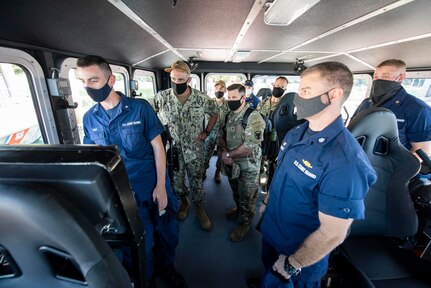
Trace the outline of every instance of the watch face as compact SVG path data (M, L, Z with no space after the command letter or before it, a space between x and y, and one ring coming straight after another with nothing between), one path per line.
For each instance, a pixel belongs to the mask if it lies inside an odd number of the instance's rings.
M301 269L297 269L290 264L288 260L288 257L286 257L285 262L285 269L288 274L292 276L297 276L301 271Z

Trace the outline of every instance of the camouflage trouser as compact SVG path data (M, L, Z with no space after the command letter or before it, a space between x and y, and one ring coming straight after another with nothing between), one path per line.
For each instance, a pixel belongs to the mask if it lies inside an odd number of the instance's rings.
M192 193L192 202L195 206L199 206L204 204L205 200L205 192L203 188L202 179L204 163L204 156L198 157L189 163L185 163L182 153L180 153L178 158L179 160L179 167L178 172L174 170L173 177L173 184L174 190L180 204L188 198L189 193L185 186L184 181L186 173L188 177L189 183L189 187Z
M209 166L210 160L213 155L215 147L217 143L218 129L213 129L206 139L205 142L205 164L204 168L205 170L209 168ZM220 168L220 160L217 160L217 168Z
M233 197L239 211L239 225L244 226L249 226L252 222L253 218L255 214L257 194L258 192L258 187L259 169L248 171L240 171L240 176L236 179L231 179L230 175L228 175L229 182L233 192Z

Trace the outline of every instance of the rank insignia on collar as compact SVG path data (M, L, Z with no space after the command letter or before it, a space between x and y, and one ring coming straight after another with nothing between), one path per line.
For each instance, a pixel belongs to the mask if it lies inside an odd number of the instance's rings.
M322 137L323 138L319 138L318 141L319 143L323 143L326 139Z
M310 162L306 160L302 159L303 164L307 167L311 169L312 168L313 168Z

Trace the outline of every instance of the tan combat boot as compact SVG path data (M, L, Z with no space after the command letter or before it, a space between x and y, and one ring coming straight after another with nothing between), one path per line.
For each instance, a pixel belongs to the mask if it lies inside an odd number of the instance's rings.
M215 184L216 182L217 184L221 183L220 169L216 169L214 177Z
M196 207L197 217L198 218L202 229L206 231L209 231L211 228L211 222L206 213L204 209L204 205Z
M230 219L234 219L238 217L239 215L239 211L236 206L235 208L230 209L226 214L226 218Z
M187 213L189 208L189 200L186 198L187 199L183 200L178 212L177 217L178 220L182 221L187 217Z
M238 242L242 240L245 235L246 235L250 228L250 226L245 226L239 225L231 232L230 237L230 239L235 242Z

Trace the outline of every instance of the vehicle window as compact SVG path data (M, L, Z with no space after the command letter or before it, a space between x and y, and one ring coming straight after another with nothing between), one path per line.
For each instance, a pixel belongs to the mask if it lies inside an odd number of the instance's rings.
M83 116L95 103L88 95L83 87L82 82L77 78L76 73L76 68L71 68L68 73L68 76L71 86L73 98L73 101L79 103L75 110L78 129L81 143L82 143L84 135L83 128ZM124 73L113 72L113 74L116 78L116 81L114 85L114 89L123 93L125 93L125 84L126 82Z
M201 90L200 79L198 75L196 74L191 74L190 76L192 79L190 83L190 86L195 89L200 90Z
M148 100L151 103L154 98L154 96L156 93L156 85L155 76L154 72L147 71L141 70L135 70L133 79L137 81L138 81L138 94L142 94L135 97L140 98Z
M343 120L350 119L353 115L357 108L364 99L368 97L371 89L372 83L372 77L367 74L355 74L354 77L354 81L353 85L352 90L349 97L345 103L343 107L342 114Z
M282 76L286 77L288 80L288 84L286 93L291 92L297 92L299 88L300 76L284 75L258 75L252 78L252 80L254 85L253 89L253 93L256 95L261 88L267 88L272 89L274 84L277 77Z
M23 69L18 65L6 63L0 63L0 144L42 144L43 140L39 123L27 75Z
M406 79L402 83L403 86L408 93L413 95L424 101L429 105L431 105L431 71L422 71L418 72L406 72Z
M215 98L214 91L214 86L217 81L222 80L226 83L226 88L230 85L235 83L239 83L243 84L247 79L246 75L239 73L208 73L205 78L206 90L206 94L212 98Z

